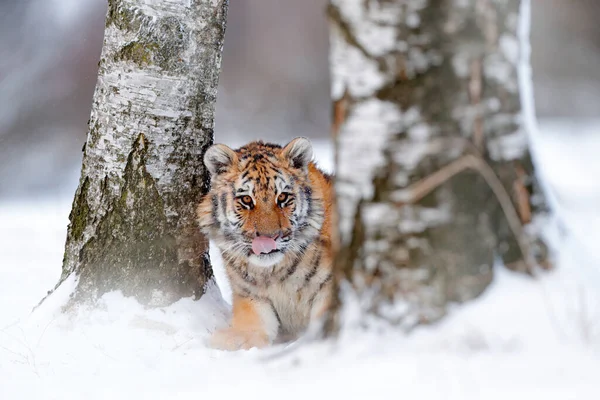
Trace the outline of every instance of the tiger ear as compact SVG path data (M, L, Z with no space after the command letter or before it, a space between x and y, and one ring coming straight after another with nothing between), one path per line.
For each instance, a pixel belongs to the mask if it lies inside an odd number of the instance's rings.
M222 173L238 162L237 154L229 147L223 144L215 144L207 150L204 156L204 163L212 176Z
M312 160L313 156L313 150L311 142L307 138L303 137L299 137L294 139L285 146L282 151L282 155L289 160L293 168L302 169L306 169L308 165Z

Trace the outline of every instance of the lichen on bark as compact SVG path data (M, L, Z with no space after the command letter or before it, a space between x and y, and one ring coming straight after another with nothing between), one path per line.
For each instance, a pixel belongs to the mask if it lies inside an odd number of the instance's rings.
M112 199L106 214L98 226L95 236L85 243L80 252L79 259L86 266L79 275L79 290L73 300L78 301L84 296L101 294L115 287L120 287L125 296L135 296L144 303L150 304L164 293L176 293L201 294L200 281L196 288L169 287L169 285L187 282L179 268L173 228L169 227L161 197L155 185L155 181L148 173L145 167L147 152L152 143L147 143L144 135L140 134L134 144L128 158L123 177L124 182L120 196ZM167 274L180 278L161 283L165 268L172 270Z
M88 178L84 179L84 180L79 193L76 198L69 218L71 222L71 230L73 237L79 240L82 238L84 230L88 223L88 218L90 211L87 197L90 183Z
M141 22L134 40L124 45L115 55L115 60L131 61L140 67L144 67L150 65L154 65L166 71L180 73L185 73L188 65L184 62L182 54L186 51L186 46L192 45L188 36L190 34L180 23L179 19L175 17L163 17L156 20L148 19Z

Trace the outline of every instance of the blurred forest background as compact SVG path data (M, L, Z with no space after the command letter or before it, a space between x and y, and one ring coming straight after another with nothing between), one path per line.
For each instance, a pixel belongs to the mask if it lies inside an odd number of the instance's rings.
M30 197L52 194L73 195L79 177L82 145L85 141L104 28L107 0L0 0L0 199ZM230 0L230 6L216 116L216 141L236 144L257 138L281 141L300 135L325 139L329 137L330 111L328 68L328 32L325 8L328 0ZM538 117L541 121L558 118L573 121L600 117L600 0L533 0L532 38L534 81ZM578 134L575 123L569 134Z

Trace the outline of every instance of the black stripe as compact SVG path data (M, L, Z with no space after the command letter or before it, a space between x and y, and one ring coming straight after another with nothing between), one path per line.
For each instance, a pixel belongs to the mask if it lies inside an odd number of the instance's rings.
M273 170L274 173L279 173L279 169L277 165L271 160L268 158L263 158L263 162L268 165L265 166L268 167L270 166Z
M227 277L233 289L235 294L238 294L243 297L252 298L257 297L253 292L260 289L257 286L252 284L252 278L235 267L237 258L233 260L225 255L223 256L226 260L226 265Z
M252 294L248 289L244 288L241 289L245 292L243 293L236 293L238 296L252 300L256 302L261 302L269 304L270 307L276 318L278 322L278 328L282 326L282 323L279 315L275 307L273 302L270 298Z
M280 282L283 282L291 276L296 270L298 266L302 259L302 254L299 254L289 268L287 268L286 273L283 277L280 278Z
M211 210L211 215L213 220L213 224L215 224L219 229L220 225L220 222L218 218L218 212L219 203L216 195L212 195L211 200L212 205Z
M301 243L299 246L299 254L300 252L303 256L305 254L303 253L307 250L308 246L312 243L308 243L309 242L305 243Z
M245 282L254 286L257 286L257 283L255 279L249 275L247 271L245 269L244 271L239 268L234 267L233 265L231 269L232 269L236 272L238 276L242 278Z
M326 276L326 278L320 283L319 287L311 297L308 303L311 308L317 295L323 290L324 286L332 280L332 275L331 273Z
M243 292L241 293L235 293L241 297L248 298L254 297L249 289L245 287L236 287L236 290L240 290Z
M320 283L319 288L318 290L321 291L325 285L331 281L333 277L334 276L330 273L329 273L324 280Z
M231 232L226 230L224 231L223 232L223 237L227 240L231 242L236 242L237 240L236 234L235 236L233 232Z
M226 214L227 202L227 193L225 192L223 192L220 197L220 206L222 215L225 220L227 220L226 218L227 212Z
M237 291L233 293L238 296L252 300L256 302L270 303L268 302L270 302L269 298L265 297L252 293L249 289L236 287L236 290ZM242 293L237 292L240 288L244 292Z
M304 188L304 192L308 199L309 198L310 198L312 194L312 190L310 186L305 186Z
M318 266L322 256L322 250L318 252L318 253L314 260L312 262L312 267L309 273L306 275L305 280L304 286L308 285L310 281L316 274L318 270Z
M272 149L279 149L283 148L278 144L272 143L267 142L262 144L263 146Z
M272 310L275 315L278 322L279 327L283 326L279 315L275 308L273 301L271 299L267 299L270 305Z

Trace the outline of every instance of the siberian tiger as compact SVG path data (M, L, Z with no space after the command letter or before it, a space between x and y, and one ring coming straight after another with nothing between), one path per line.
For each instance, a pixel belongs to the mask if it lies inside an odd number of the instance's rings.
M222 144L212 145L205 154L204 162L211 175L211 189L198 206L197 211L200 228L220 249L233 293L233 311L230 327L213 333L210 345L215 348L230 350L260 348L287 338L296 337L327 310L331 299L332 269L333 258L331 237L333 198L331 177L319 169L312 160L313 152L311 142L305 138L296 138L284 147L260 141L250 143L236 150Z

